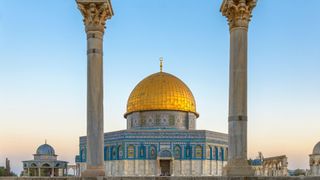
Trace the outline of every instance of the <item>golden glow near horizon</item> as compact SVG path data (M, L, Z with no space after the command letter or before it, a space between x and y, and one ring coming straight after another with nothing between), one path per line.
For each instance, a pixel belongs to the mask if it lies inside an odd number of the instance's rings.
M164 72L160 72L151 75L141 81L134 89L131 93L128 100L127 105L127 111L125 116L130 113L139 111L152 110L174 110L190 112L196 113L196 105L195 100L192 93L188 87L178 78L170 74Z

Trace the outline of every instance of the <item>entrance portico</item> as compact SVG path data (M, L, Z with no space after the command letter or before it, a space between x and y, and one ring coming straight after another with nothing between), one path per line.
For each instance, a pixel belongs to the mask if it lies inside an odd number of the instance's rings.
M158 174L161 176L172 176L174 171L173 167L174 169L173 163L174 159L170 150L168 149L164 149L160 151L157 159L158 163Z
M171 161L173 160L159 160L160 162L160 176L170 176L171 174L170 170L171 168L170 169Z

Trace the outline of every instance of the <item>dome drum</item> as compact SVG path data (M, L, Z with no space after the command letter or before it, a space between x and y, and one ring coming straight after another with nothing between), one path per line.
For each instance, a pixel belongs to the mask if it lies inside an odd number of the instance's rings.
M127 129L172 129L187 130L191 130L195 129L196 125L196 120L197 116L195 113L179 111L170 111L160 110L158 111L148 111L134 112L127 115Z

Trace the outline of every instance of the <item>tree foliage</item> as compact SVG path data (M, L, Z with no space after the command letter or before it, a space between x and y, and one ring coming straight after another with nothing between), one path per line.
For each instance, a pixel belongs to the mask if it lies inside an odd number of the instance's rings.
M11 172L8 174L6 173L6 169L4 167L0 167L0 176L17 176L15 173Z
M305 176L306 175L306 171L302 169L296 169L295 171L294 169L293 175L296 176Z

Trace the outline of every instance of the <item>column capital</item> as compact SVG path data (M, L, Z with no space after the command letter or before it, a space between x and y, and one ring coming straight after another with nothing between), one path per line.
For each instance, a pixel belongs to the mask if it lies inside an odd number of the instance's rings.
M239 27L247 29L249 23L252 16L252 11L256 5L257 0L223 0L223 2L220 9L221 14L227 18L230 30L234 28L238 28Z
M78 6L78 8L83 16L83 20L86 30L86 32L91 31L97 31L104 32L106 21L107 19L111 19L113 15L113 11L110 0L76 0L76 2Z

